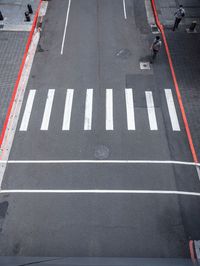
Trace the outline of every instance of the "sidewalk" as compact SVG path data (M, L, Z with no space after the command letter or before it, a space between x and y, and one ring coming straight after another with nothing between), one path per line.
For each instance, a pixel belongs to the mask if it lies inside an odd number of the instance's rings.
M4 21L1 21L0 40L0 132L1 132L5 119L13 91L24 53L27 41L32 24L34 15L35 14L31 15L31 23L24 22L24 13L27 9L27 4L29 3L32 5L34 14L36 10L39 2L39 0L0 0L0 9L4 17Z
M156 0L155 3L156 3L157 9L159 16L160 22L166 27L164 28L170 27L173 25L174 21L174 14L177 9L181 3L184 7L186 12L186 14L179 27L185 29L186 24L187 26L191 24L191 22L195 20L196 21L200 24L200 1L198 0L167 0L169 1L163 0Z
M200 159L200 90L200 32L199 28L200 22L200 0L172 0L168 1L160 0L156 0L156 4L158 9L159 17L160 21L163 23L173 62L183 102L192 136L196 151L199 159ZM174 11L178 6L179 4L183 4L186 11L186 17L181 23L181 27L175 32L171 31L168 26L173 25L173 15ZM186 31L187 26L195 19L199 24L197 27L197 33L192 34L188 34Z

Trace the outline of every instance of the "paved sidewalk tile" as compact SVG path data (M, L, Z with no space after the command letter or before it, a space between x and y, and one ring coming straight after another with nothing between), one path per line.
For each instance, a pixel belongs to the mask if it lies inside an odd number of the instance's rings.
M11 98L20 67L24 53L29 33L31 29L34 15L39 3L39 0L0 0L0 9L4 17L4 20L0 22L0 131L1 133L6 116L8 108ZM24 22L24 13L27 9L27 4L31 4L34 12L31 16L31 23Z
M0 26L1 24L0 30L7 31L30 31L31 29L32 23L34 16L35 12L37 9L39 2L39 0L12 0L1 0L0 3L0 9L4 17L4 21L0 21ZM33 11L33 13L34 14L30 15L31 20L30 22L26 22L24 13L28 10L27 8L27 4L31 4Z
M175 34L167 32L167 37L173 61L174 66L181 92L186 113L194 142L199 158L200 158L200 55L199 51L200 43L200 34L175 33Z
M184 8L185 8L186 14L184 18L182 20L180 25L180 29L184 31L186 26L190 25L194 20L198 22L199 25L200 21L200 1L198 0L167 0L169 1L163 0L155 0L160 20L162 24L166 27L170 27L173 25L174 21L174 14L180 4L183 4Z
M27 32L1 32L0 35L0 115L0 130L2 128L6 115L9 104L13 90L18 73L23 56L27 40L28 34Z
M180 89L182 98L192 135L194 143L199 159L200 159L200 113L200 55L199 51L200 43L200 34L199 25L197 27L197 34L187 34L186 29L191 22L195 20L200 24L200 0L172 0L168 1L162 0L155 0L158 11L160 21L165 27L165 31L167 38L170 50L172 57L174 67ZM178 4L183 4L186 11L186 17L183 19L179 28L176 32L172 32L167 26L172 25L174 20L173 11L180 5Z

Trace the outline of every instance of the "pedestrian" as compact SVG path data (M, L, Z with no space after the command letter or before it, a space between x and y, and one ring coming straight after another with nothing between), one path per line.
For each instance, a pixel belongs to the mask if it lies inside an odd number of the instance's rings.
M150 63L153 63L157 55L160 50L162 43L161 38L160 40L160 36L156 36L156 37L153 42L151 46L152 55L152 59L151 59Z
M183 7L183 5L180 5L178 10L175 12L174 17L175 15L175 20L173 28L173 30L174 32L176 28L177 29L179 24L184 16L185 16L185 11Z

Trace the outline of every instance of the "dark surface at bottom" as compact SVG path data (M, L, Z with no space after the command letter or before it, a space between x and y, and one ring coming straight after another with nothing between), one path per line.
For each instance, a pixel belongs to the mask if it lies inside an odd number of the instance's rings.
M117 265L124 266L130 266L128 265L135 266L160 266L158 265L165 266L187 266L192 265L191 260L175 259L151 259L129 258L97 258L99 257L93 258L74 258L42 257L43 258L37 257L1 257L0 259L0 263L2 263L2 265L9 266L19 266L19 263L25 265L30 265L28 264L35 265L52 265L56 266L63 265L67 265L65 266L72 265L84 265L93 266L91 265L100 266L108 265L113 266L119 266Z
M0 198L5 210L7 207L6 218L1 220L1 233L0 237L1 245L1 253L5 256L58 256L81 257L86 256L93 257L140 257L147 258L151 257L158 258L189 258L188 242L184 226L187 224L191 239L198 237L196 233L198 230L198 218L196 214L199 213L200 199L196 197L169 195L99 194L60 194L33 194L5 195ZM179 200L184 208L182 212L179 206ZM5 205L7 201L9 206Z

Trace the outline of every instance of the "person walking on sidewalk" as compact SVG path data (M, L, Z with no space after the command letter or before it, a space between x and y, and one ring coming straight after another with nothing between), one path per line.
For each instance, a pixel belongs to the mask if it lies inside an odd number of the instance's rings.
M151 63L153 63L158 53L159 52L162 45L162 40L161 42L160 36L156 36L156 37L153 42L151 46L152 54L152 58L150 62Z
M185 16L185 11L183 7L183 5L180 5L178 10L175 12L174 17L175 15L175 20L173 28L173 30L174 32L176 28L177 29L179 24L184 16Z

